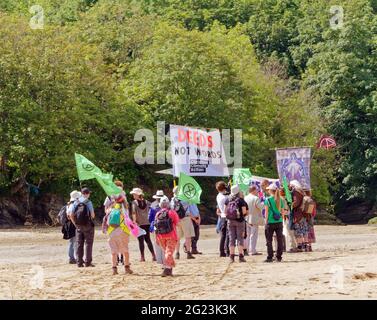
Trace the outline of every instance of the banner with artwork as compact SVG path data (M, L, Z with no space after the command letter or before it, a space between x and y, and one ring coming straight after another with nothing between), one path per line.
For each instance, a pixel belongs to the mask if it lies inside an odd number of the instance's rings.
M275 183L278 188L280 188L280 183L279 179L275 179L263 177L257 176L252 176L250 183L250 187L251 186L253 185L257 187L258 192L261 192L261 185L262 181L267 180L271 185L271 183Z
M276 152L277 167L279 176L281 181L283 181L284 175L287 179L288 183L293 180L298 180L305 189L310 189L311 184L310 179L311 147L292 147L294 148L277 149Z
M199 129L175 125L170 125L170 133L173 175L178 178L181 172L191 176L229 176L229 173L219 130L207 131Z

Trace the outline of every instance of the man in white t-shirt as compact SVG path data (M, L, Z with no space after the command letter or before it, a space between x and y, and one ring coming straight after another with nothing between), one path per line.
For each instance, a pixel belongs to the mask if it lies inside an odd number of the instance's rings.
M249 194L245 198L246 203L248 204L249 210L249 214L246 219L247 221L247 246L249 254L254 255L259 255L262 254L257 252L256 248L258 236L258 232L259 226L264 225L264 219L262 214L262 210L264 205L261 201L258 196L258 191L256 186L251 186L249 189Z
M220 243L220 257L225 257L229 256L229 239L227 229L227 221L225 211L225 203L228 198L227 194L227 187L224 181L220 181L216 183L216 188L218 192L218 194L216 198L217 204L217 214L220 220L220 228L219 226L221 236Z

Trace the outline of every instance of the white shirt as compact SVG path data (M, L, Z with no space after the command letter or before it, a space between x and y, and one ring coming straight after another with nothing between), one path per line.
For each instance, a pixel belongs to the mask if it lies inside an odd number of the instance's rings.
M225 209L225 203L228 198L228 196L223 193L218 193L217 198L216 196L217 205L221 213L220 217L222 218L226 218Z
M258 196L249 193L244 199L247 204L249 209L249 213L247 217L247 221L249 224L256 225L262 225L263 218L262 214L262 210L264 206L264 205L260 200Z

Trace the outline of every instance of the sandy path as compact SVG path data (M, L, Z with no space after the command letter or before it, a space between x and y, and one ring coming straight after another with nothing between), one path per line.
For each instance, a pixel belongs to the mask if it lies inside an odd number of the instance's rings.
M204 254L195 260L182 259L178 261L174 278L160 278L160 266L152 262L148 252L146 264L138 262L139 257L136 239L132 240L130 245L132 265L135 274L131 276L121 275L112 277L106 237L97 230L94 248L94 261L97 267L79 269L73 265L67 265L67 243L61 239L60 229L21 229L0 231L0 299L163 299L328 299L377 299L377 228L366 226L317 226L317 242L314 253L284 254L284 263L263 264L265 256L247 257L247 263L242 264L236 263L230 265L226 259L217 256L218 238L213 228L204 228L199 245ZM261 234L258 245L260 251L265 252L264 238Z

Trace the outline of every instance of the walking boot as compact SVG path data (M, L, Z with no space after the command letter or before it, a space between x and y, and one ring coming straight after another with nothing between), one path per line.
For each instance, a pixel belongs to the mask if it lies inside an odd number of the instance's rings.
M233 263L234 263L235 259L235 255L234 254L230 254L229 256L230 258L230 262Z
M112 273L113 275L117 275L118 274L117 267L112 267Z
M195 257L190 253L192 252L187 252L187 259L195 259Z
M243 255L241 254L239 254L239 262L246 262L246 261Z
M129 265L125 265L125 273L128 274L133 274L133 271L131 270Z

